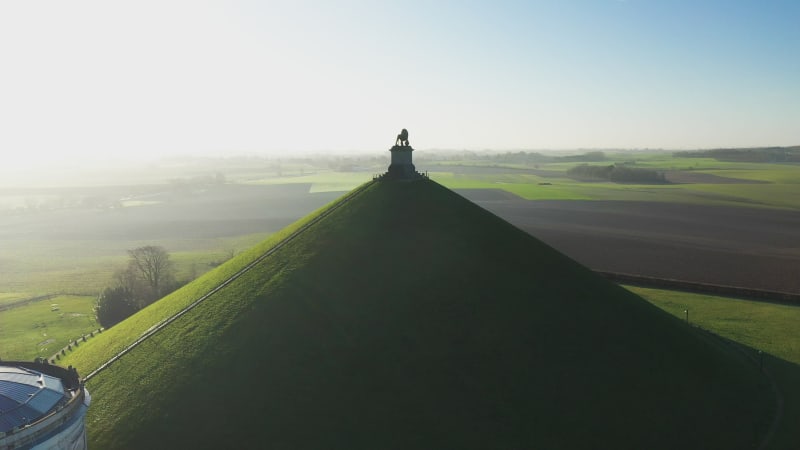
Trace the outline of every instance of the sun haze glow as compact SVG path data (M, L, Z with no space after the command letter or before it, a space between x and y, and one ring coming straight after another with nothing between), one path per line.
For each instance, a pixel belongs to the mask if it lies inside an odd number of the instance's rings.
M153 157L182 154L208 155L300 151L384 151L402 126L411 130L411 143L420 148L523 149L610 148L695 148L800 144L800 2L732 0L655 2L646 0L495 2L362 2L154 1L116 2L82 1L3 2L0 6L0 142L5 166L50 161Z

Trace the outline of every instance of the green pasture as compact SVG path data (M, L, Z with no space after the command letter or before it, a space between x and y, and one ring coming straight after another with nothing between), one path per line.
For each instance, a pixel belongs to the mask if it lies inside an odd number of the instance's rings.
M636 167L643 167L665 170L687 170L730 178L752 181L763 181L763 184L746 183L734 184L635 184L604 182L585 182L566 177L566 170L580 163L572 162L537 164L537 169L563 173L563 177L542 177L530 174L521 174L511 170L507 173L498 173L497 169L505 166L489 161L458 162L460 166L485 167L493 169L483 174L478 173L462 174L443 171L447 164L437 164L440 170L430 173L431 178L451 189L501 189L529 200L592 200L647 201L738 206L800 209L800 165L723 162L708 158L678 158L665 155L611 154L608 161L589 163L597 165L606 165L615 162L632 161ZM533 168L516 164L515 168Z
M790 424L800 423L800 306L788 305L681 292L626 286L630 290L665 311L681 319L685 319L685 310L689 310L689 321L718 335L746 346L752 357L760 357L755 352L759 350L765 353L764 364L776 381L784 399L784 426L780 427L771 449L789 449L800 448L800 436Z
M6 360L32 360L37 357L44 357L48 358L67 345L70 341L99 328L94 315L93 309L96 296L76 296L60 295L23 306L0 311L0 358Z
M709 295L627 286L625 287L662 309L682 319L685 317L684 310L688 309L690 322L757 350L762 350L777 357L800 364L800 306L789 305L739 299Z
M565 178L543 178L532 175L508 174L469 175L440 172L430 173L431 178L451 189L500 189L517 195L528 200L583 200L650 201L680 203L757 207L787 208L800 209L800 184L678 184L674 185L640 184L630 184L606 182L583 182ZM541 185L542 181L550 185Z
M635 167L639 167L666 170L684 170L703 171L742 168L746 169L754 165L751 163L742 163L721 161L711 158L697 158L675 157L668 154L643 154L634 153L630 154L613 154L609 155L609 164L614 163L633 162Z
M704 170L703 172L725 177L782 184L800 184L800 164L761 164L757 165L752 163L746 164L741 163L737 166L725 169L709 170Z
M3 256L5 263L2 268L3 275L0 279L0 293L18 293L22 298L54 293L65 293L87 295L95 295L110 279L115 265L122 264L126 256L118 250L110 250L119 244L110 243L106 245L100 242L36 240L21 240L6 243Z
M78 294L74 295L59 295L56 299L39 301L0 311L0 358L29 360L37 356L49 357L59 349L64 347L70 339L80 336L98 327L93 310L95 300L100 291L112 283L114 270L124 268L127 263L126 245L133 249L139 242L115 243L110 255L102 242L92 246L85 243L63 243L54 245L61 252L74 252L73 257L57 256L49 258L46 251L37 255L32 253L11 255L18 260L10 267L4 268L0 289L0 307L36 296L50 294ZM200 276L234 256L249 249L266 238L270 233L263 233L230 238L210 240L185 240L171 243L179 251L169 251L175 267L177 280L189 280ZM59 304L59 311L50 311L53 303ZM53 341L42 345L38 345L49 340Z

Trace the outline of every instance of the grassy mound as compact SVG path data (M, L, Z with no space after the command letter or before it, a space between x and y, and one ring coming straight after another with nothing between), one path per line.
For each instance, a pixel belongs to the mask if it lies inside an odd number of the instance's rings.
M88 384L94 400L87 418L91 448L474 448L750 448L771 412L769 390L754 366L720 343L695 331L631 293L604 280L530 236L435 183L426 180L409 183L377 183L256 266L252 270L108 368ZM83 374L95 367L115 346L145 330L149 308L75 351L72 358ZM160 314L216 281L264 248L234 260L163 301Z

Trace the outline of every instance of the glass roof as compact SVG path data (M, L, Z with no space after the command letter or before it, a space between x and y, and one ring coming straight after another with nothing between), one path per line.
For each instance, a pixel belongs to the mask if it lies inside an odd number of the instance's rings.
M14 428L33 422L58 407L62 402L66 402L69 398L60 379L34 370L11 366L0 366L0 432L6 432Z

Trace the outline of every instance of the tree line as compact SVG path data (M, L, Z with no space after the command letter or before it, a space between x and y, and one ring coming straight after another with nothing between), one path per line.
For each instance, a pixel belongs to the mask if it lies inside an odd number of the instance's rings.
M614 182L657 183L666 183L665 176L663 172L651 169L629 167L624 165L615 164L606 166L582 164L571 168L567 170L567 174L572 177L604 180L608 180Z
M606 156L604 152L600 151L593 151L575 155L548 155L536 152L531 152L520 151L516 152L508 152L497 154L486 155L485 159L491 160L504 163L529 164L552 163L575 162L599 162L606 161Z
M775 147L753 148L727 148L707 150L678 152L674 153L674 157L701 158L712 158L720 161L739 162L773 163L792 162L800 162L800 146L793 147Z

